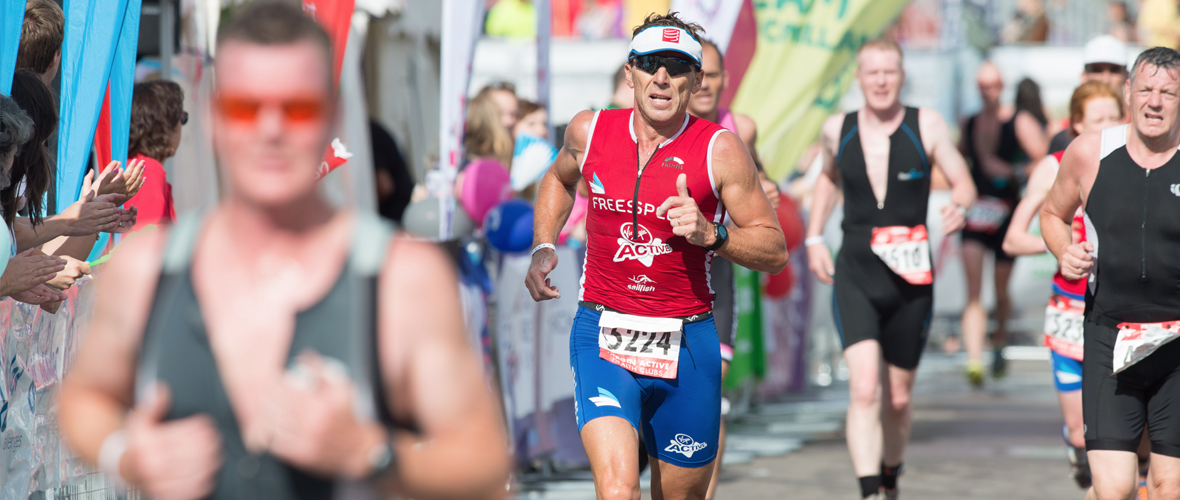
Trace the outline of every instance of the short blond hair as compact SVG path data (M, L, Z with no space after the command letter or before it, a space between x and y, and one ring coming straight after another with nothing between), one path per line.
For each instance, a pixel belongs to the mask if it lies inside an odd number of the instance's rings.
M858 58L860 54L866 50L871 49L887 51L893 51L897 53L899 57L899 65L903 66L904 54L900 46L893 40L886 38L877 38L864 42L857 51L856 55Z

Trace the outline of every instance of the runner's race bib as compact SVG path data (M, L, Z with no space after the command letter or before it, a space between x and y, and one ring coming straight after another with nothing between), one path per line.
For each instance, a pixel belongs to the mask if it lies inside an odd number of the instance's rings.
M923 225L913 227L895 226L874 228L870 245L873 252L892 270L908 282L915 285L932 284L932 273L927 228Z
M1084 343L1083 333L1084 313L1084 300L1079 300L1055 293L1051 297L1045 313L1044 336L1045 345L1058 354L1080 361L1083 359Z
M1113 351L1113 375L1122 371L1148 356L1158 348L1180 336L1180 321L1171 321L1158 323L1122 323L1118 325L1119 330Z
M678 358L682 335L683 320L671 318L653 318L630 315L609 311L601 312L599 324L601 330L599 339L600 357L635 374L674 380L678 372Z
M966 230L991 234L998 231L1009 214L1011 209L1007 201L992 197L982 196L977 199L968 212L966 218Z

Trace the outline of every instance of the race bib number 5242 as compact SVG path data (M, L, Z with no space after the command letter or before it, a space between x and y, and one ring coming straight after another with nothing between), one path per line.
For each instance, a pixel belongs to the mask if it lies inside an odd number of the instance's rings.
M668 379L676 379L678 369L678 359L682 336L682 322L676 319L640 317L607 311L602 313L599 323L600 329L599 341L600 357L635 374Z
M889 268L908 282L917 285L924 285L933 283L927 230L923 224L915 227L895 226L874 228L870 245L872 250Z

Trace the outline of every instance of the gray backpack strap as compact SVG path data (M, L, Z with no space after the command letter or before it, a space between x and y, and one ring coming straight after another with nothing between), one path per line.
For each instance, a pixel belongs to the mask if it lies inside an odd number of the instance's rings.
M393 225L372 212L357 212L356 221L349 261L352 272L359 276L377 276L384 264L393 233Z
M198 235L206 215L204 211L181 215L167 233L161 271L140 349L135 381L135 401L142 401L152 382L156 381L161 335L165 335L161 322L168 316L175 305L176 295L181 292L182 283L188 283L184 273L189 266Z
M205 219L205 212L186 213L179 217L168 234L164 253L163 266L163 272L167 274L174 274L180 272L188 266L191 260L197 236Z

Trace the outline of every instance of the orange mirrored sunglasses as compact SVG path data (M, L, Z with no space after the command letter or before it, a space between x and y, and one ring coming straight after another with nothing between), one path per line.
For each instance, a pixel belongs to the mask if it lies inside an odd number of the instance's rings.
M326 105L322 99L312 98L297 98L277 101L269 100L262 100L251 97L221 96L217 100L217 104L222 113L234 120L248 122L256 121L263 106L278 106L285 120L296 123L309 122L320 118Z

